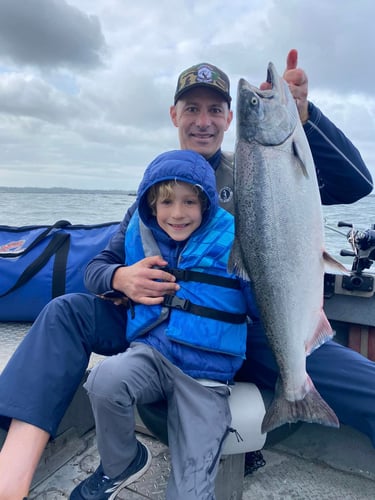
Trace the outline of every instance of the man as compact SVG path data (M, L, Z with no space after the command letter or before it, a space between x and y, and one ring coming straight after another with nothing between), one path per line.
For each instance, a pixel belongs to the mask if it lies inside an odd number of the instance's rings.
M84 375L92 352L109 355L125 351L127 344L125 340L126 310L110 302L86 294L72 294L53 299L41 313L0 376L0 413L5 424L12 418L12 423L0 455L0 500L17 499L26 496L41 455L50 437L55 435L59 423ZM174 103L169 111L172 121L177 128L182 149L193 149L205 156L215 171L220 202L223 207L230 210L232 199L232 156L222 154L220 146L233 118L228 77L219 69L208 64L201 64L185 71L179 76ZM307 78L304 72L297 68L297 51L289 52L284 77L288 82L297 104L316 165L323 204L351 203L368 194L372 188L372 179L359 153L347 138L311 103L307 102ZM367 434L375 444L375 376L374 363L346 348L330 341L308 358L308 371L317 389L337 414L341 422L352 426ZM107 247L89 264L86 274L86 287L95 294L102 294L110 289L120 291L135 302L149 305L162 303L164 294L174 293L178 286L173 275L154 267L163 267L167 263L159 257L149 257L131 266L125 267L124 236L132 211L125 216L120 228ZM277 373L275 364L261 327L257 325L251 336L252 345L247 348L247 363L241 370L242 378L266 387L273 387Z

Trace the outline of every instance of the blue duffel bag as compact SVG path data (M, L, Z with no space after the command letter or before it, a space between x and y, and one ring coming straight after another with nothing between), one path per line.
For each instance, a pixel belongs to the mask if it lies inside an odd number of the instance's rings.
M110 239L119 227L120 222L111 222L93 225L73 225L67 221L61 220L52 225L38 225L18 227L6 226L0 226L0 321L33 321L45 305L53 298L65 293L78 292L87 292L83 282L84 273L87 263L96 255L105 248Z

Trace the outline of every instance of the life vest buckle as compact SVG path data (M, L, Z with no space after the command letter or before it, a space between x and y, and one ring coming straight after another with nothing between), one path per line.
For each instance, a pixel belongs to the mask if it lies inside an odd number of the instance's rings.
M190 311L191 303L188 299L184 299L179 297L175 295L167 295L164 297L163 306L164 306L173 308L189 312Z

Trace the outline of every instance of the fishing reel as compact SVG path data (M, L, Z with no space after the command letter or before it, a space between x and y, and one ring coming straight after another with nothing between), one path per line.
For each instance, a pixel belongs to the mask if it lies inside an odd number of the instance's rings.
M375 258L375 223L371 228L364 231L359 230L355 230L352 224L344 222L338 222L338 227L349 227L351 228L347 235L347 239L353 249L351 251L345 250L341 250L340 255L343 256L349 256L354 257L352 267L352 271L356 274L361 274L364 269L370 268Z
M369 269L372 265L375 259L375 224L372 225L371 228L364 231L354 229L353 224L343 222L339 222L337 227L349 227L350 229L347 235L347 239L353 250L341 250L340 255L353 257L353 262L351 272L349 276L343 276L342 283L342 287L348 291L373 292L374 290L374 277L368 274L363 273L364 269Z

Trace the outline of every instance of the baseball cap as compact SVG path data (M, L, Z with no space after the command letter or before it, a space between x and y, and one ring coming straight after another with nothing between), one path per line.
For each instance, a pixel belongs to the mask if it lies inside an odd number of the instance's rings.
M185 92L194 88L199 87L211 88L221 94L230 107L231 100L230 91L230 84L228 76L224 72L214 65L207 63L200 63L185 70L179 75L174 100L175 104Z

